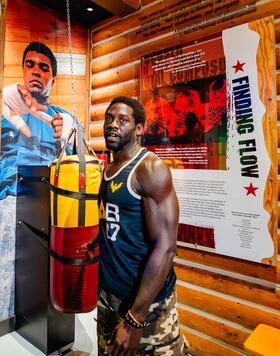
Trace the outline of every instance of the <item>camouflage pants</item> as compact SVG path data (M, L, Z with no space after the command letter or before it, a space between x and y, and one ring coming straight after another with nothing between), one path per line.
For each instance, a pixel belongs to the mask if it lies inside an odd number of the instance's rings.
M176 299L176 290L168 297L162 301L155 303L150 306L149 312L146 320L149 324L144 328L137 355L147 355L154 356L158 355L165 356L182 356L187 354L184 337L179 333L178 315L175 307ZM109 355L110 351L107 343L110 339L116 326L122 319L119 312L120 310L121 300L115 296L100 289L98 293L97 318L98 354L99 355Z

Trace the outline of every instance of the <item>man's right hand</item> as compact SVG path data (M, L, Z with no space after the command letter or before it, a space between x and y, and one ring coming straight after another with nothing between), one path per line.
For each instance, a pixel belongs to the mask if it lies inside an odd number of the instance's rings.
M96 246L97 248L96 241L97 237L93 237L90 241L80 246L80 248L76 251L79 252L87 252L90 258L94 257Z
M111 349L110 354L112 356L119 356L117 355L128 356L137 355L137 351L141 338L143 330L134 328L126 324L125 321L121 321L117 326L111 340L109 341L108 345Z
M21 96L25 103L28 107L32 115L37 113L37 111L47 111L47 107L43 105L38 103L36 99L32 97L32 96L23 85L18 84L17 87L18 90L21 95Z
M60 113L56 113L53 118L52 121L52 126L54 129L54 138L61 138L62 134L63 126L63 119Z

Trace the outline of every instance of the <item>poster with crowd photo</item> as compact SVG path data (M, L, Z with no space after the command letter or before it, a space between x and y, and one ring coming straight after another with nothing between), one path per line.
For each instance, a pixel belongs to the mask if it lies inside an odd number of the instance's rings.
M210 37L170 48L145 56L141 60L141 101L145 109L147 120L142 144L162 158L170 167L180 206L180 216L178 236L178 245L185 246L258 262L274 264L277 238L276 227L276 200L271 192L277 192L276 161L276 98L274 86L270 84L275 78L275 62L269 64L265 58L273 58L274 43L269 39L274 30L272 19L264 19L232 28ZM271 98L269 105L264 105L264 93Z

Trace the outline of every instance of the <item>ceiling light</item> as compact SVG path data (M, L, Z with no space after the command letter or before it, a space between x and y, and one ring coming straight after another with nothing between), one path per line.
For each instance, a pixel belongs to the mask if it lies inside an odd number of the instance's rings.
M87 7L86 10L90 12L94 11L95 10L91 7Z

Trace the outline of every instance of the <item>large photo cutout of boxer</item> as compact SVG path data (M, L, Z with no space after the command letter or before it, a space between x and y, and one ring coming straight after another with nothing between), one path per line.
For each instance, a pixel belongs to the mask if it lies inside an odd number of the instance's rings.
M66 19L59 17L53 12L43 6L34 4L24 0L9 0L7 5L6 22L6 31L4 57L3 92L1 124L0 195L0 320L14 316L14 272L16 205L17 184L16 179L18 165L48 165L55 159L67 136L72 126L73 118L71 113L73 108L73 99L71 89L71 76L69 60L68 35ZM85 95L86 86L87 29L73 23L72 29L73 37L73 49L74 75L76 86L77 115L82 124L85 122L87 102Z

